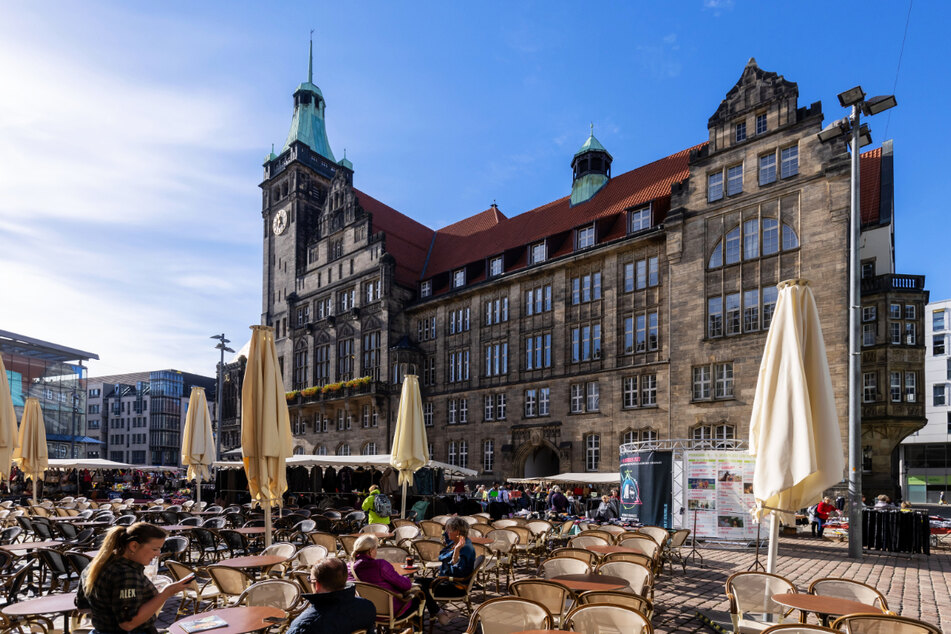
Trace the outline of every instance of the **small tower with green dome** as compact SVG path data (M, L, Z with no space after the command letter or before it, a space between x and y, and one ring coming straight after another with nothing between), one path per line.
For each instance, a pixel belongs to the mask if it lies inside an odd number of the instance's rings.
M571 205L573 206L590 200L611 178L611 165L613 158L610 154L594 136L592 123L590 136L572 159L573 179L571 197Z

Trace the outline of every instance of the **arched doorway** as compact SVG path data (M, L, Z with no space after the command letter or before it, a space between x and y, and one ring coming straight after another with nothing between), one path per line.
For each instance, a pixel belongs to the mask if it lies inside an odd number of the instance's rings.
M560 460L556 452L550 447L544 444L533 447L528 451L524 461L523 473L522 477L529 478L534 478L552 475L560 473Z

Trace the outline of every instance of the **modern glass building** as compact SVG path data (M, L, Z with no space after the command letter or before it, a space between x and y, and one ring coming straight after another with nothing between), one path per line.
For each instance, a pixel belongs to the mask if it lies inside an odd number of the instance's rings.
M18 421L22 416L26 398L35 397L41 404L51 458L86 457L87 447L102 443L86 435L86 388L87 369L84 364L91 359L98 360L99 355L6 331L0 330L0 348Z

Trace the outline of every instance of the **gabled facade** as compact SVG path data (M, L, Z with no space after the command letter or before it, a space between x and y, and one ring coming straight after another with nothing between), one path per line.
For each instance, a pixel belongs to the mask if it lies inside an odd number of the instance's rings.
M265 266L263 322L275 325L299 452L388 452L399 392L398 362L412 362L423 386L424 414L435 459L479 469L486 478L617 469L618 445L635 440L691 438L716 446L719 441L746 437L759 363L781 279L810 278L818 301L845 442L847 395L848 155L844 145L821 145L816 137L823 120L820 104L798 107L798 86L750 62L709 121L708 140L623 174L611 174L612 155L592 134L571 160L570 195L512 217L493 207L434 232L353 188L354 169L297 140L266 162L263 205ZM334 384L368 376L343 387Z

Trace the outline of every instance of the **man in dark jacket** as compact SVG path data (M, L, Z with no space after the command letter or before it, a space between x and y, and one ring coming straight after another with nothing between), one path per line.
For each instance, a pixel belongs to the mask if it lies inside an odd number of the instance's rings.
M304 597L311 605L293 621L288 630L288 634L337 634L365 630L370 634L374 632L376 612L373 603L365 599L356 597L354 585L347 585L348 570L346 564L340 559L328 557L317 562L311 571L311 581L315 589L315 594L305 594Z

